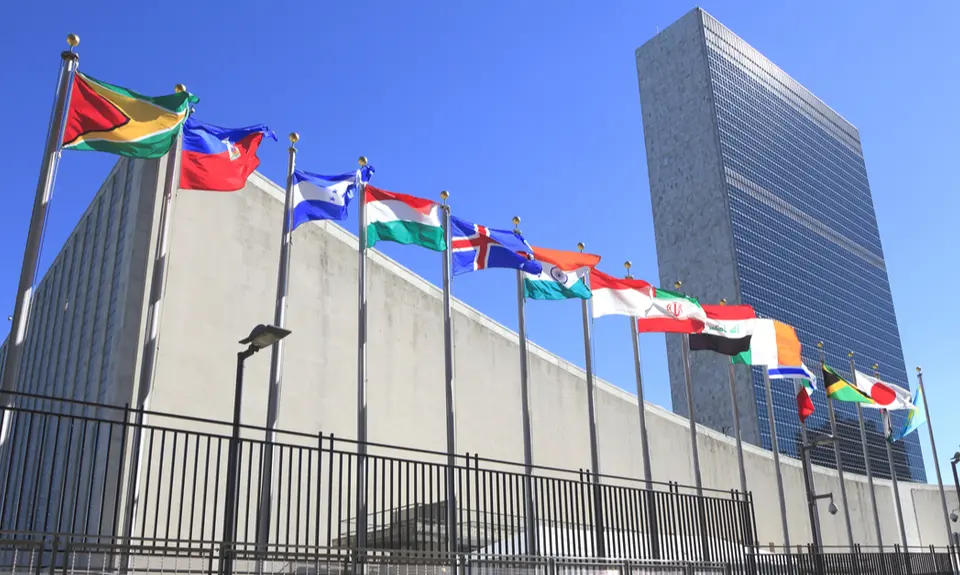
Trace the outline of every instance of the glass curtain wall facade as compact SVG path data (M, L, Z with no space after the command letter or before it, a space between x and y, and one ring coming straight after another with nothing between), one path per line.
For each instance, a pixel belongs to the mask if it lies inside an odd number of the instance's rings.
M875 362L883 379L910 389L858 130L707 13L696 9L696 26L687 26L696 36L688 40L701 44L706 60L706 99L712 106L713 125L702 129L714 131L720 167L716 172L733 247L733 263L739 300L754 307L759 316L775 318L795 326L803 344L805 364L819 368L818 341L824 342L827 364L842 373L849 374L848 352L853 351L858 370L872 374ZM773 402L781 451L798 458L801 432L793 386L773 381ZM865 470L855 405L835 403L845 470L864 474ZM917 433L894 445L894 461L899 479L926 481ZM872 471L878 477L890 477L879 409L864 409ZM771 449L771 438L762 373L753 369L754 405L740 407L755 414L760 446ZM806 422L811 433L830 433L827 398L821 385L814 397L816 411ZM814 463L835 468L833 449L829 445L813 451ZM893 427L903 425L905 412L892 412ZM659 260L683 254L662 254L658 243ZM715 408L729 410L729 399ZM651 174L651 194L656 185Z

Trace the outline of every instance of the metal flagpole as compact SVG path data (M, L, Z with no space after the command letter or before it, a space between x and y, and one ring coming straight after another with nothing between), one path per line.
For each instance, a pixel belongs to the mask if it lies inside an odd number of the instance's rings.
M72 89L72 83L80 56L74 50L79 43L79 36L70 33L66 38L70 49L62 52L54 104L47 135L24 253L12 319L10 335L7 340L4 365L0 381L0 439L5 434L8 423L5 418L9 415L5 409L12 401L1 392L15 391L20 361L23 351L35 277L42 244L48 207L52 196L64 129L66 108Z
M659 532L656 511L654 507L656 502L653 490L650 452L645 414L645 406L637 318L632 316L628 318L630 325L634 359L640 430L645 486L649 495L647 508L648 514L648 524L652 555L655 560L660 558ZM625 279L633 279L630 270L632 263L627 260L624 264L626 271Z
M736 441L738 460L741 492L745 498L748 491L743 451L742 436L740 422L739 408L736 395L736 389L735 372L733 363L731 362L728 367L729 373L729 383L733 420L733 424ZM720 299L720 305L726 305L726 299Z
M763 373L768 416L771 438L771 445L772 449L776 475L780 508L782 528L784 539L784 544L787 555L791 553L783 479L780 464L780 458L773 403L770 379L766 368L764 366Z
M139 490L143 455L142 435L145 411L148 407L155 369L159 340L159 332L167 266L169 259L169 235L174 197L179 186L182 137L182 130L166 156L166 165L163 192L158 219L158 233L151 279L149 307L147 319L146 334L141 357L137 396L137 409L131 448L131 453L137 453L134 471L127 486L126 514L127 522L124 528L125 537L131 537L139 502ZM187 91L183 84L176 84L175 91L179 93Z
M442 219L445 247L443 253L442 271L443 277L443 308L445 371L445 387L447 450L447 479L446 483L447 499L447 551L452 554L459 552L457 522L457 500L455 491L456 453L455 391L453 353L452 314L451 291L452 287L451 268L451 249L450 206L446 203L450 193L444 190L440 194L442 201ZM457 566L454 559L454 573Z
M689 354L689 342L687 334L681 334L682 354L687 400L688 415L690 424L691 445L694 475L697 497L700 535L703 561L709 561L709 547L706 532L706 520L703 497L703 492L699 456L697 432L696 416L692 394L691 370ZM675 289L679 292L683 283L679 280L674 283Z
M827 400L831 429L831 433L834 438L833 444L836 468L838 473L842 503L850 553L855 553L855 546L845 483L843 466L840 449L840 440L838 432L833 399L828 395ZM822 340L817 345L819 352L819 358L821 366L825 365L825 354Z
M271 361L268 388L268 399L266 441L261 459L263 466L260 490L260 505L257 518L257 548L263 550L269 543L272 502L274 494L272 476L274 460L273 447L276 437L282 379L283 339L275 343L271 349ZM273 325L284 329L287 303L292 225L293 196L295 163L297 150L295 146L300 138L296 131L289 134L290 146L288 150L288 172L281 230L281 239L274 321Z
M860 430L861 439L865 464L865 470L867 475L874 517L875 527L879 549L882 554L883 547L881 527L874 483L869 454L866 431L861 404L857 403L856 406ZM856 387L856 373L854 357L854 351L848 352L850 371L854 386Z
M881 411L884 429L884 441L894 494L894 498L901 538L901 543L906 551L908 547L908 543L906 535L900 493L898 487L898 480L894 463L892 447L890 439L890 415L888 410L885 409ZM874 376L879 380L880 379L879 370L879 364L873 363Z
M366 267L367 236L366 229L365 185L361 176L358 186L357 194L359 202L358 217L358 343L357 370L357 484L356 503L357 517L356 546L361 551L365 551L367 546L367 410L366 377L367 312ZM358 160L361 170L369 161L362 155Z
M916 367L919 394L924 404L925 413L934 463L941 500L947 536L947 545L952 546L953 542L953 538L951 526L949 509L946 498L938 458L932 423L930 418L929 407L923 381L922 371L920 367Z
M523 272L518 269L516 273L517 283L518 324L520 363L521 405L525 472L524 484L526 555L537 555L536 519L532 487L532 446L528 383L527 348L525 329L525 320L523 278ZM516 233L520 233L519 226L520 218L516 216L512 219Z
M587 299L581 300L585 356L586 385L587 389L588 416L594 507L594 529L596 552L596 556L600 558L606 557L605 542L605 525L603 513L602 488L600 482L600 469L598 439L596 416L595 393L591 339L589 304ZM585 243L579 242L576 246L581 254L585 247Z

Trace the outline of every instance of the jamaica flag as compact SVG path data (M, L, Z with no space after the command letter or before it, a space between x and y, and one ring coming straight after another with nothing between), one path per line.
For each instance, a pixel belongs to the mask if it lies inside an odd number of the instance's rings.
M62 145L64 149L98 151L138 158L157 158L163 156L171 147L189 113L190 106L200 100L186 91L158 97L145 96L124 88L99 81L78 72L74 78Z
M874 403L874 401L844 379L831 368L823 364L822 373L828 397L838 401L868 404Z

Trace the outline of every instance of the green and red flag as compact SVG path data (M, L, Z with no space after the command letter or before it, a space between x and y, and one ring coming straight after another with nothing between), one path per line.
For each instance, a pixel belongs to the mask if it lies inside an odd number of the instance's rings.
M189 114L191 105L200 99L186 91L157 97L145 96L125 88L99 81L79 72L74 77L62 144L63 149L98 151L136 158L159 158L169 151Z

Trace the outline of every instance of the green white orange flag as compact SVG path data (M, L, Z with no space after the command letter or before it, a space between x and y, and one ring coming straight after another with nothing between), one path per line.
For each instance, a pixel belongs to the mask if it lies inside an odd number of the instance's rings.
M533 257L542 264L542 272L536 275L524 273L524 293L526 298L540 300L554 300L575 298L588 299L593 296L584 279L601 259L598 255L584 253L533 247Z
M379 241L388 241L410 245L416 245L437 251L443 251L446 247L442 224L442 206L433 201L404 194L389 192L367 184L365 188L365 220L368 247L372 247Z
M63 149L99 151L137 158L159 158L169 150L180 133L191 106L200 100L186 91L157 97L145 96L122 87L105 83L78 72L74 78L62 144Z
M763 366L770 368L775 368L783 366L802 366L801 351L801 344L794 328L777 320L767 319L754 319L750 334L750 342L749 349L732 357L732 362L736 364Z

